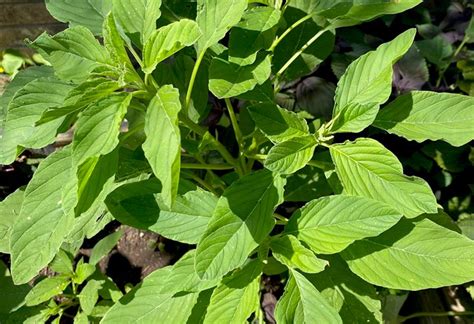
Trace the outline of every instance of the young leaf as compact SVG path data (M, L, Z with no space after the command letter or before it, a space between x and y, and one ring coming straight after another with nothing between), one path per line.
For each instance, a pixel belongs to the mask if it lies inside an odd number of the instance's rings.
M413 91L413 92L400 96L385 108L381 110L376 119L374 126L384 129L391 133L419 142L427 140L443 140L454 146L460 146L465 144L474 139L474 98L467 96L455 94L428 92L429 91Z
M355 241L367 237L376 236L385 231L397 223L402 216L401 213L386 204L369 198L353 196L336 195L324 197L314 200L307 204L293 215L285 229L285 232L293 234L299 239L306 243L314 252L325 254L330 254L340 252Z
M9 253L10 239L11 234L13 226L15 222L19 215L20 211L24 198L24 190L18 189L13 193L0 202L0 253Z
M138 45L144 45L148 40L156 29L156 22L161 15L160 7L162 0L115 0L113 4L113 13L116 20L126 34Z
M89 158L107 154L113 151L118 144L118 137L120 130L121 124L131 100L132 96L125 93L110 96L99 101L85 110L77 122L77 129L74 135L73 142L73 157L75 165L80 165Z
M214 95L220 99L234 97L254 89L258 84L262 84L270 77L271 69L271 57L268 55L259 57L252 65L241 66L227 61L220 57L216 57L212 60L209 71L209 89Z
M316 288L312 285L310 281L297 271L292 270L283 295L278 302L275 311L275 318L277 322L281 324L294 323L312 323L316 322L329 323L343 323L337 312L326 300Z
M264 164L267 169L279 174L292 174L306 166L306 165L311 159L314 153L314 151L317 145L317 141L313 135L308 135L304 137L293 138L287 141L278 144L271 148L266 159Z
M292 235L284 235L275 239L271 240L270 245L274 258L283 264L293 269L299 269L304 272L309 273L317 273L323 271L328 264L328 262L317 258L315 254L304 246L297 238Z
M26 295L25 300L27 306L34 306L40 304L49 300L53 297L62 293L64 289L68 286L70 282L70 278L59 276L55 276L57 277L46 278L41 281L34 286L30 292Z
M70 147L50 155L41 163L25 191L24 201L18 218L14 225L11 236L10 247L12 263L11 269L13 279L16 284L26 283L51 261L59 249L65 237L69 232L74 217L72 211L75 201L75 191L76 181L73 173L71 153Z
M460 284L474 280L474 242L461 234L452 231L438 225L427 219L413 223L408 220L404 220L388 231L375 238L364 239L355 243L343 251L342 255L353 272L365 280L376 285L395 289L418 290Z
M99 298L99 291L102 287L101 281L95 280L89 280L81 291L78 296L80 305L82 310L86 315L90 315Z
M156 177L161 181L162 187L161 196L167 206L171 207L175 200L178 191L181 156L181 139L178 121L178 114L181 108L178 90L169 84L159 89L147 108L145 123L145 132L147 137L142 146L146 156Z
M258 128L275 144L289 140L292 138L305 136L309 134L309 129L305 120L298 115L285 109L279 107L272 103L262 103L260 104L254 105L247 108L252 118L255 122Z
M203 322L204 324L225 323L245 323L250 316L259 305L260 276L262 272L262 266L259 260L252 260L240 270L230 276L223 279L221 284L214 290Z
M176 294L177 291L173 290L162 291L163 286L171 272L171 267L165 267L154 272L145 278L142 283L128 293L108 311L102 320L103 324L120 322L147 323L185 323L198 299L199 293L187 293Z
M119 230L102 239L95 245L91 252L90 258L89 259L89 263L93 265L97 264L99 261L111 251L120 239L123 234L123 230Z
M70 26L82 26L86 27L96 35L100 35L102 25L106 12L103 8L94 7L92 2L88 0L76 0L72 2L67 0L46 0L46 6L50 14L59 21L70 24Z
M271 172L263 170L247 175L236 181L229 187L219 199L215 210L207 229L197 247L195 268L199 276L205 279L218 278L243 264L252 250L267 237L274 225L273 214L274 209L281 201L283 197L283 188L285 181L279 176L274 177Z
M10 102L6 117L4 133L0 139L0 164L11 164L16 158L18 149L17 146L32 148L41 148L53 142L56 136L57 130L63 121L61 120L46 125L35 127L35 122L40 119L42 113L50 107L58 105L62 105L66 96L72 87L68 84L55 78L41 78L30 82L17 92L14 97Z
M72 258L68 253L61 249L60 249L53 260L49 266L51 270L60 274L64 274L68 275L73 274L74 270L73 269Z
M309 275L308 278L335 309L339 311L339 315L344 319L350 319L355 323L382 323L381 301L374 287L351 272L346 263L338 256L328 256L330 266L324 271L320 273Z
M392 88L392 65L406 53L410 47L416 34L416 29L413 28L401 34L391 41L380 46L374 51L367 53L351 63L338 83L335 98L335 105L333 113L335 120L331 130L333 133L342 132L360 132L374 121L380 106L389 98Z
M164 60L185 47L194 44L202 34L198 26L193 20L183 19L160 28L152 33L144 48L143 61L144 65L143 70L147 75L153 72L158 64Z
M281 17L281 12L276 9L268 7L254 7L244 13L241 21L231 30L229 41L229 62L241 65L249 65L254 63L257 58L257 54L259 50L269 48L274 40L276 31L276 27Z
M30 43L30 47L40 52L53 66L56 74L61 79L74 81L79 83L85 81L89 76L91 71L101 65L106 65L110 63L110 58L107 52L94 37L94 35L86 28L81 26L77 26L68 29L53 36L45 34L40 35L36 40Z
M157 221L147 229L154 231L167 238L181 242L191 244L197 244L204 233L211 217L213 213L218 200L212 193L205 191L191 191L182 196L178 196L172 208L162 208L159 214Z
M367 138L361 138L353 142L331 145L330 150L331 156L336 166L336 170L347 194L371 198L386 203L407 217L412 218L424 213L437 213L436 199L429 186L423 179L416 177L410 177L403 175L403 168L396 156L375 140Z
M247 0L197 0L198 9L196 21L202 32L202 37L198 40L197 47L198 53L202 53L215 44L225 36L228 30L239 22L247 6Z

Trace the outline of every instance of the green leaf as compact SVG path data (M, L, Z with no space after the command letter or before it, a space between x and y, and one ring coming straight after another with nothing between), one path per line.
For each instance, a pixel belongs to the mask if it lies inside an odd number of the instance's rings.
M307 166L287 178L287 184L285 187L285 201L298 202L307 202L313 199L332 194L333 192L327 180L326 179L323 171L313 166Z
M90 258L89 259L89 263L95 265L105 256L111 251L120 239L123 234L123 230L119 230L102 239L95 245L91 252Z
M403 175L403 168L396 156L375 140L367 138L361 138L353 142L331 145L330 150L331 156L336 166L337 173L347 194L371 198L386 203L407 217L412 218L424 213L437 213L436 199L429 186L423 179L416 177Z
M107 13L103 8L96 8L90 0L76 0L72 2L67 0L46 0L46 6L51 15L56 19L62 22L71 24L69 26L82 26L86 27L96 35L100 35L102 25L104 18Z
M454 52L454 49L451 43L441 35L438 35L433 38L417 41L416 45L420 52L426 59L428 61L440 67L447 67L450 63L451 58Z
M443 140L454 146L460 146L466 144L474 138L474 98L458 94L438 93L426 91L413 91L413 92L400 96L385 108L381 110L376 119L374 126L384 129L391 133L419 142L427 140Z
M332 256L328 258L330 265L325 271L317 274L309 275L308 278L335 309L339 311L341 318L350 320L355 323L382 323L381 301L374 287L357 276L352 273L345 262L339 256Z
M161 0L115 0L113 4L113 13L116 20L126 34L138 45L144 45L148 40L156 29L156 22L161 15L160 6L161 8Z
M86 315L90 315L99 298L99 291L102 287L101 282L96 280L89 280L81 291L78 296L80 305L82 310Z
M84 263L84 260L81 258L76 267L76 269L74 277L72 278L74 283L78 285L80 285L91 276L93 275L96 269L96 266L88 263Z
M257 85L262 84L270 77L271 69L271 57L268 55L262 55L251 65L242 66L230 62L220 57L213 58L209 70L209 89L214 95L220 99L234 97L254 89Z
M262 103L260 104L254 105L247 108L252 118L255 122L257 126L272 142L277 143L283 142L295 137L301 137L309 134L309 129L305 120L295 113L279 107L272 103Z
M283 264L293 269L299 269L304 272L309 273L317 273L323 271L328 264L328 262L317 258L315 254L304 246L297 238L292 235L284 235L271 240L270 245L274 258Z
M393 72L392 65L404 55L411 46L416 33L416 29L412 28L401 34L391 41L380 45L377 49L362 56L350 64L346 71L338 83L335 96L335 105L333 113L334 123L331 128L331 132L335 133L342 132L360 132L374 121L380 106L389 98L392 90L392 76Z
M390 230L375 238L364 239L355 243L346 249L342 254L352 271L365 280L373 284L389 288L411 290L418 290L460 284L474 280L474 242L461 234L452 231L438 225L426 219L415 223L406 220L402 221Z
M11 234L13 226L19 215L20 211L24 198L24 190L18 189L13 193L6 197L0 204L0 253L9 253L10 239Z
M47 301L63 292L64 289L68 286L70 282L70 278L59 276L55 276L57 277L46 278L41 281L34 286L30 292L26 295L25 300L27 306L34 306L42 303Z
M286 226L285 231L294 235L299 239L306 243L315 253L330 254L340 252L355 241L367 237L376 236L385 231L397 223L402 216L398 211L386 204L369 198L353 196L335 195L320 198L312 201L299 210L291 217L288 225Z
M59 249L65 237L69 232L74 216L71 210L75 204L75 190L76 182L73 172L70 148L67 148L49 155L39 166L25 191L24 201L18 218L14 225L11 237L10 247L12 263L12 276L15 284L27 283L43 268L51 261Z
M229 41L229 62L241 65L246 65L253 64L257 58L258 51L262 49L268 49L272 44L275 37L276 27L281 17L281 12L276 9L268 7L254 7L244 13L242 20L231 30Z
M68 92L73 88L68 84L55 78L40 78L26 84L21 90L17 91L14 97L10 102L6 117L4 133L0 139L0 164L11 164L16 158L18 151L22 150L16 146L32 148L41 148L53 142L56 136L57 130L62 122L62 119L48 125L35 127L35 122L40 119L42 113L50 107L62 104Z
M166 238L189 244L197 244L205 231L216 206L218 198L209 192L200 190L187 192L184 196L178 196L172 208L162 208L158 218L154 224L148 227L148 229L158 233Z
M144 65L143 70L147 75L153 72L158 64L164 60L185 47L193 45L198 40L201 35L201 32L198 26L193 20L183 19L160 28L152 33L144 48L143 61Z
M106 65L110 63L110 58L107 52L94 37L94 36L87 28L80 26L76 26L68 29L53 36L50 36L44 33L28 45L38 51L45 59L51 63L54 68L56 74L59 78L79 83L85 81L96 67Z
M77 128L74 134L73 143L73 160L76 165L80 165L89 158L107 154L113 151L119 142L118 137L120 130L121 124L131 100L132 96L126 93L110 96L99 101L85 110L77 122Z
M154 272L145 278L141 284L128 293L108 311L102 320L103 324L120 322L147 323L185 323L198 299L199 293L184 293L178 294L173 290L164 291L162 288L171 272L171 267L165 267Z
M264 166L268 169L279 174L292 174L306 166L306 165L311 159L314 153L314 151L317 145L317 141L313 135L306 135L308 136L295 138L280 143L271 148L265 161Z
M197 0L198 9L196 21L202 32L202 37L198 40L197 47L198 53L203 53L210 47L226 36L228 30L239 22L247 6L247 0Z
M204 324L223 323L245 323L252 313L259 307L260 276L262 272L262 265L259 260L253 260L232 275L223 279L222 283L214 290L203 322Z
M313 323L317 322L326 323L343 323L336 310L330 305L317 289L312 285L310 281L297 271L293 270L285 287L284 293L278 302L275 311L275 318L277 322L281 324L292 323Z
M205 279L218 278L243 264L252 250L267 237L274 225L273 212L275 208L282 200L285 181L279 176L274 177L271 172L262 170L245 176L234 182L219 199L215 210L207 229L197 247L195 268L199 276Z
M73 262L72 258L68 253L61 249L60 249L49 266L51 270L60 274L66 274L68 275L73 273L73 271L74 273L72 261Z
M181 138L180 134L178 114L181 109L179 94L178 90L169 84L159 89L147 108L145 124L145 132L147 137L142 146L146 157L156 177L161 181L162 187L161 196L165 203L168 207L172 206L175 200L178 191L179 179L179 174L181 159Z
M334 47L335 37L334 31L328 31L324 33L313 43L308 48L307 42L317 34L322 28L312 20L307 20L291 30L278 44L275 48L272 63L272 69L275 74L286 64L292 56L306 46L303 52L286 70L282 76L284 79L290 81L311 73L330 55ZM289 27L305 16L303 12L290 6L286 8L283 18Z
M7 318L10 319L12 315L11 313L16 313L16 310L20 308L24 303L24 298L32 288L28 284L20 285L15 285L12 280L10 272L5 264L0 260L0 283L2 298L2 303L0 303L0 320L4 321L4 316L6 313ZM10 324L14 322L6 322Z

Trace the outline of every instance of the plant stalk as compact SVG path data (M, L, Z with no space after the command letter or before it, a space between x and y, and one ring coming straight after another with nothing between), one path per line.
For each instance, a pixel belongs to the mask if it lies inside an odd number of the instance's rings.
M185 101L185 105L184 110L186 114L188 113L192 94L196 77L203 59L206 51L204 50L199 53L199 54L193 68L187 91Z

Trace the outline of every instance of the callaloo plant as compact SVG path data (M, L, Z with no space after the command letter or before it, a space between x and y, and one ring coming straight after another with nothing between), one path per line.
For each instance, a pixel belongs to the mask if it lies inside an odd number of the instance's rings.
M10 255L11 267L4 279L10 292L28 297L2 310L2 317L57 321L64 314L75 316L77 322L98 321L105 323L262 323L266 319L261 307L262 277L277 276L284 287L273 314L277 323L303 323L382 322L381 297L384 291L415 290L461 284L474 280L474 243L450 223L425 179L404 174L402 163L375 137L386 132L400 138L400 143L438 141L461 147L474 138L474 98L458 94L413 91L391 98L393 65L409 51L417 32L411 28L352 61L338 81L331 116L289 111L282 107L289 84L315 70L332 53L337 31L386 15L395 15L418 5L421 0L377 1L290 1L204 0L190 1L152 0L78 1L46 0L47 8L56 19L70 24L68 29L53 36L44 34L28 44L51 64L23 70L14 78L1 98L2 110L1 164L11 164L23 150L41 148L55 141L56 135L73 128L72 142L48 156L39 165L27 187L16 191L2 202L0 251ZM73 265L73 260L84 240L97 234L112 220L186 244L188 252L174 264L154 271L123 297L107 277L93 271L98 258ZM58 275L38 282L31 291L27 284L46 266ZM96 248L108 252L119 237L113 237ZM77 281L80 267L90 272Z

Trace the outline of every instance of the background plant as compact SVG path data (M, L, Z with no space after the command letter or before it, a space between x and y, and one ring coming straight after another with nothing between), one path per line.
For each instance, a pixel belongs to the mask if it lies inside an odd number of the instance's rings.
M440 86L451 65L470 38L468 32L447 62L439 62L426 55L431 50L412 52L416 29L409 29L365 54L332 53L337 32L384 15L400 13L416 6L421 1L373 2L331 1L249 2L242 0L183 2L177 1L78 1L73 4L50 0L46 6L57 19L71 24L68 29L54 36L44 34L28 44L52 65L24 69L10 84L2 98L3 118L0 163L9 165L26 148L39 149L54 141L57 134L74 127L72 143L48 156L37 169L29 184L4 200L2 251L11 255L10 278L27 297L3 312L33 320L60 319L73 304L77 321L92 321L103 316L102 322L231 322L264 321L260 303L262 275L280 275L286 285L273 313L277 322L303 322L382 321L381 302L374 285L394 290L417 290L465 283L474 280L473 244L447 216L427 182L420 177L405 175L399 158L377 140L385 132L428 145L426 151L440 164L437 151L455 146L463 150L473 137L473 99L465 95L414 90L391 99L393 74L401 76L403 55L418 55L434 64L438 78L434 86ZM106 278L95 272L94 260L71 262L85 239L95 236L112 219L189 245L188 252L173 265L155 271L125 296ZM335 100L305 102L291 84L316 69L330 55L338 85L325 87ZM30 291L26 284L48 265L58 275L42 280ZM418 48L428 45L419 39Z

